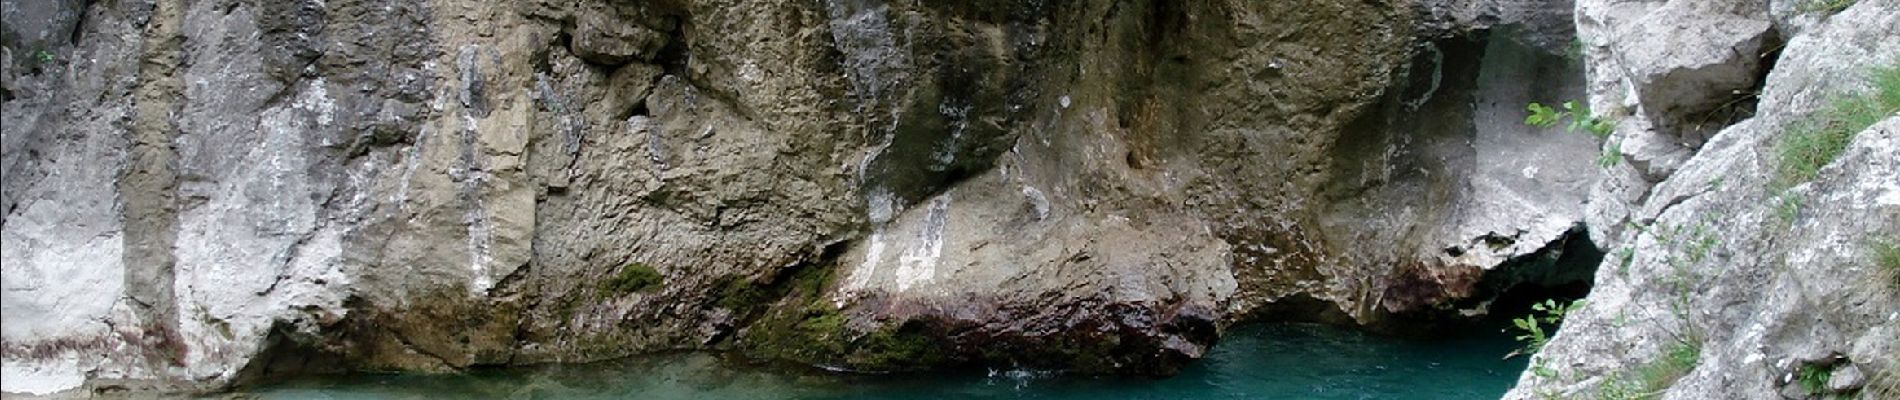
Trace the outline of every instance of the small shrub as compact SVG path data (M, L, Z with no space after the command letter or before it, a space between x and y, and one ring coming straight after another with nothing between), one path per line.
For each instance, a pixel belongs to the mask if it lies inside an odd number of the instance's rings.
M45 50L40 50L33 53L36 60L42 63L49 63L54 62L56 58L54 54Z
M1819 170L1830 163L1843 152L1856 134L1900 111L1900 63L1875 69L1872 78L1874 91L1851 93L1834 97L1822 108L1800 121L1793 123L1778 145L1777 152L1779 183L1784 186L1793 186L1814 179Z
M660 287L663 282L663 277L652 267L638 262L626 264L616 274L601 285L598 290L602 296L612 296L647 291Z

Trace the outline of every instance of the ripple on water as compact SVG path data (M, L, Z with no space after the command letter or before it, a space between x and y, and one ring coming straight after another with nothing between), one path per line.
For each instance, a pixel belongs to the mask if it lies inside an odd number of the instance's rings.
M1350 399L1410 400L1499 398L1525 367L1524 359L1500 360L1516 345L1503 333L1485 332L1458 339L1426 341L1388 338L1316 325L1267 325L1236 328L1204 359L1171 378L1077 377L1042 371L994 370L986 372L895 376L838 375L814 371L787 371L738 365L705 353L665 355L594 364L487 370L455 375L388 375L360 374L302 379L246 393L267 399L341 399L532 398L589 399L810 399L814 400L1075 399Z

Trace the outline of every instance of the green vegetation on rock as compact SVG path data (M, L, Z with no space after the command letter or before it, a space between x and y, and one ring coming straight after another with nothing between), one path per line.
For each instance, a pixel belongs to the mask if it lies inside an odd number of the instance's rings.
M1544 326L1548 325L1553 331L1561 322L1567 313L1582 306L1583 302L1579 300L1566 305L1558 303L1555 299L1532 305L1532 312L1528 315L1512 320L1513 326L1521 333L1515 338L1524 344L1524 347L1507 356L1536 353L1546 344L1552 331L1547 331Z
M1612 141L1605 145L1600 154L1597 160L1598 165L1605 168L1614 167L1621 163L1622 160L1621 141Z
M598 289L601 296L605 297L623 295L638 292L644 292L661 287L663 283L663 277L652 267L641 263L633 262L625 265L612 277L603 283Z
M1690 372L1699 362L1702 346L1697 337L1678 337L1656 358L1645 362L1633 370L1613 375L1607 378L1597 387L1596 398L1600 400L1644 400L1661 398L1664 391L1676 381Z
M822 296L831 278L831 269L820 266L805 266L777 284L762 284L744 279L730 279L718 285L721 306L734 310L735 315L750 315L756 311L765 310L774 302L780 303L753 323L739 343L741 349L751 356L870 371L902 371L940 365L947 357L939 345L929 337L919 322L887 324L873 328L852 327L849 318Z
M1833 371L1832 367L1825 367L1813 364L1800 366L1796 373L1796 380L1803 390L1812 395L1826 394L1828 381L1832 378Z
M1595 115L1587 108L1574 101L1568 101L1561 105L1562 111L1536 102L1529 103L1526 108L1530 113L1525 120L1525 124L1540 127L1550 127L1565 119L1569 119L1570 123L1566 127L1566 131L1575 132L1581 131L1589 133L1599 138L1607 138L1616 129L1614 120L1600 117Z
M1843 152L1856 134L1900 111L1900 63L1874 69L1871 81L1874 90L1849 93L1832 97L1825 106L1790 126L1777 147L1779 183L1782 187L1791 187L1814 179L1820 170L1831 162Z
M1862 388L1863 399L1893 399L1900 398L1900 358L1894 358L1883 367L1873 373L1866 386ZM1894 338L1893 348L1900 348L1900 338Z
M1817 12L1834 13L1844 10L1857 2L1857 0L1806 0L1796 5L1796 11L1802 13L1812 13Z
M1900 242L1892 239L1878 240L1871 242L1873 264L1880 273L1884 275L1889 286L1895 290L1900 290Z

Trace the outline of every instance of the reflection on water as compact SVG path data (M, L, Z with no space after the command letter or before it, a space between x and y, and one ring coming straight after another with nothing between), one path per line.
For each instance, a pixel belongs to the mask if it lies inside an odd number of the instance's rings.
M477 371L458 375L354 375L303 379L245 393L268 399L394 399L483 398L636 399L1318 399L1495 399L1507 390L1525 366L1523 359L1500 360L1514 345L1506 335L1489 333L1454 340L1420 341L1373 336L1352 331L1313 325L1244 326L1231 332L1203 361L1185 368L1179 376L1163 379L1066 376L1050 372L1010 371L891 376L833 374L815 370L787 371L738 365L705 353L653 356L606 363Z

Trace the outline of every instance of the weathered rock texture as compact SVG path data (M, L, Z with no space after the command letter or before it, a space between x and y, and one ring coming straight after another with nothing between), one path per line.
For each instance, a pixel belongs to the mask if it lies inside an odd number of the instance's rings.
M1614 398L1615 393L1654 393L1665 399L1764 399L1833 396L1881 398L1895 393L1858 392L1852 380L1872 374L1900 374L1900 292L1888 284L1894 278L1874 265L1875 242L1894 240L1900 232L1900 116L1892 116L1854 136L1844 152L1809 182L1785 188L1777 174L1777 145L1808 115L1849 92L1872 90L1866 78L1876 69L1900 64L1900 1L1863 0L1838 12L1808 11L1797 2L1689 1L1651 2L1580 0L1576 19L1588 52L1591 102L1597 110L1628 109L1608 147L1633 161L1611 170L1591 196L1589 225L1612 255L1598 274L1585 306L1569 314L1562 329L1532 362L1548 369L1546 374L1527 372L1507 398ZM1700 350L1684 376L1645 388L1641 371L1664 360L1678 342ZM1837 389L1808 390L1796 378L1803 369L1828 369L1844 379ZM1759 93L1743 89L1752 108L1709 118L1707 108L1729 102L1736 94L1718 91L1755 85ZM1682 123L1700 118L1714 135L1706 140L1685 133ZM1787 38L1777 60L1763 38ZM1694 36L1648 34L1657 30L1706 33Z
M1466 318L1515 285L1562 285L1589 279L1593 253L1581 226L1585 194L1597 183L1595 138L1520 125L1522 104L1582 97L1582 80L1564 55L1568 2L1246 1L522 1L427 0L5 2L3 149L4 391L205 390L282 374L341 369L452 371L474 366L589 361L667 349L730 349L847 369L879 370L1004 363L1095 372L1165 373L1202 353L1228 323L1257 318L1317 320L1382 328Z

